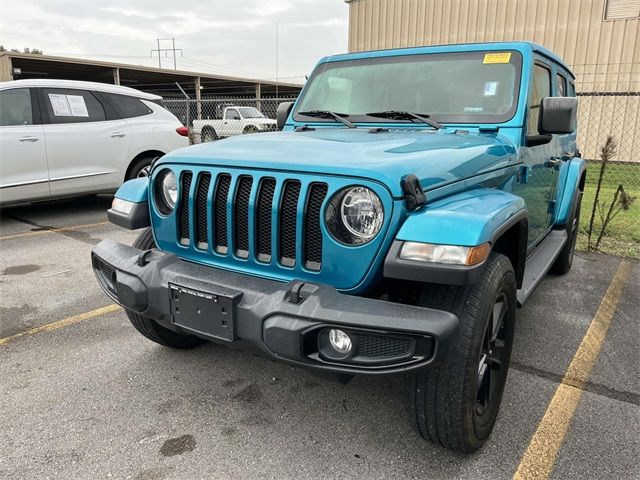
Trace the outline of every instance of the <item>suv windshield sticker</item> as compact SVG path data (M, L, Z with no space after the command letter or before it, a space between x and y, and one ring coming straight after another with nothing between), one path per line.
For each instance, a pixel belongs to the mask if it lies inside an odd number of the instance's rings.
M483 64L496 64L509 63L511 58L511 52L501 52L499 53L486 53L484 57Z

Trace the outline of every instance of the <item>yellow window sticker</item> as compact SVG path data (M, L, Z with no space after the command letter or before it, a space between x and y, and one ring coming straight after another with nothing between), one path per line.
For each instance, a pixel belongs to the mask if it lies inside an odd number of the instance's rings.
M497 53L486 53L484 57L483 64L500 64L509 63L511 56L511 52L501 52Z

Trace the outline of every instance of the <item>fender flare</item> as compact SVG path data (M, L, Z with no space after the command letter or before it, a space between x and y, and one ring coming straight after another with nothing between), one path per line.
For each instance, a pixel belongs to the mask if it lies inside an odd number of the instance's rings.
M401 259L399 255L403 243L407 241L460 246L476 246L489 242L493 248L504 234L517 225L518 241L511 252L506 252L512 262L518 285L521 284L527 251L528 215L523 198L504 191L486 188L480 188L457 194L434 202L410 215L400 229L385 260L384 269L384 277L443 284L464 285L477 281L483 273L486 261L474 266L440 264Z
M586 163L584 159L578 157L574 157L563 165L560 172L559 186L558 193L556 197L555 222L555 226L565 226L570 216L576 193L584 188L583 178L586 178Z

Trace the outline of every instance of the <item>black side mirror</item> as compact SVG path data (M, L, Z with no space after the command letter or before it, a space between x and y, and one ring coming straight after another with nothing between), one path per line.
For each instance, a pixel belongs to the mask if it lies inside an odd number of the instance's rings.
M290 114L294 104L294 102L283 102L278 105L276 115L276 122L278 130L282 130Z
M540 134L569 134L575 132L576 128L577 104L577 98L573 97L546 97L541 100L538 129Z

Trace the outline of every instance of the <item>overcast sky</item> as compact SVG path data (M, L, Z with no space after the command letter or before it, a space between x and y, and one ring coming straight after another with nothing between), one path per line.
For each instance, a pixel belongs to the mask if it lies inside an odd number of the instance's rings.
M7 48L39 48L46 54L71 56L154 66L158 65L157 56L150 59L150 50L156 47L156 38L176 37L176 48L183 49L183 57L177 59L179 69L258 78L274 78L276 74L276 23L279 23L279 78L301 83L319 58L325 55L347 51L348 5L342 0L217 0L201 1L107 0L103 1L85 0L54 1L50 0L0 0L0 43ZM173 68L173 59L162 56L162 67ZM171 48L169 41L161 43L161 48Z

